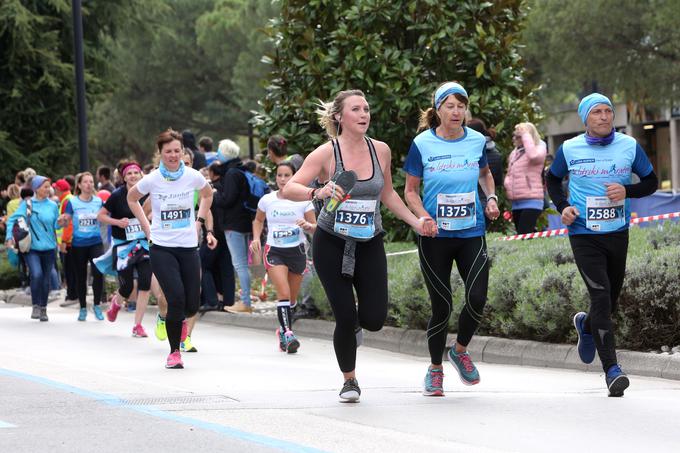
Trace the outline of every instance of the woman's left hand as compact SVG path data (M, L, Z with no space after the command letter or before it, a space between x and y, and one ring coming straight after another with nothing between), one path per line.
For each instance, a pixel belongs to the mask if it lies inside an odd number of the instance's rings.
M305 232L310 232L314 230L315 225L311 223L304 219L299 219L296 221L296 225L302 228Z
M487 205L485 209L485 214L491 221L496 220L500 214L500 212L497 204L495 200L493 198L489 200L488 199Z
M214 250L217 246L218 245L217 240L214 236L212 232L208 232L206 235L206 242L209 249Z

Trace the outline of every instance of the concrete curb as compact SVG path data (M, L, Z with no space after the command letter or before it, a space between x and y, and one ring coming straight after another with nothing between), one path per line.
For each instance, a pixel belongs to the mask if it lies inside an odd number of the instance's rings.
M591 364L585 364L580 361L575 345L558 344L480 336L475 336L468 346L468 350L474 359L489 363L579 370L603 373L597 359ZM616 353L623 368L628 374L680 380L680 354L657 354L620 350ZM370 347L422 357L429 357L425 331L402 329L388 326L377 332L364 332L364 345ZM202 321L248 328L275 330L278 325L276 318L248 315L227 315L217 312L209 312L202 316ZM295 320L295 332L300 336L306 336L328 340L332 340L334 322L310 319ZM450 333L447 338L447 344L453 344L456 337Z
M575 345L545 343L533 341L481 336L475 336L468 346L468 351L475 360L489 363L567 369L572 369L602 373L598 359L587 365L580 361ZM680 354L657 354L623 350L617 351L619 361L625 371L630 374L676 380L680 380ZM364 346L421 357L429 357L425 331L405 329L386 326L381 331L375 332L364 331ZM279 326L276 317L256 314L250 315L233 314L211 311L201 315L201 322L264 330L273 332ZM334 322L312 319L295 320L295 332L300 336L307 336L332 341ZM30 296L10 291L0 292L0 301L20 305L31 305ZM453 344L456 338L454 334L448 334L447 345Z

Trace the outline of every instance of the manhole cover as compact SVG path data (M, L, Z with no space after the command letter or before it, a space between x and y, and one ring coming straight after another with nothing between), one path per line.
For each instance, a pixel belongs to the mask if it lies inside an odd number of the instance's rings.
M121 405L142 406L173 405L211 405L237 402L237 400L223 395L193 395L191 396L155 397L125 399L121 400Z

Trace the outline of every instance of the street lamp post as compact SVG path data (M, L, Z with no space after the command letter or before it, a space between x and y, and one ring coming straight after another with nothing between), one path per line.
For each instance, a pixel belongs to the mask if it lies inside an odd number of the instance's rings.
M75 83L76 81L76 106L78 125L78 137L80 157L80 172L89 170L87 143L87 125L85 95L84 65L83 44L83 30L82 21L81 0L72 0L73 25L74 35Z

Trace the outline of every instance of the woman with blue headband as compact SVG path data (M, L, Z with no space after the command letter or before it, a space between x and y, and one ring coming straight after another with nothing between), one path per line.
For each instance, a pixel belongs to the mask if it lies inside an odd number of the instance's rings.
M480 382L479 374L467 351L467 347L481 319L487 296L489 267L486 248L484 214L493 221L499 216L494 181L488 166L485 151L486 140L483 135L465 126L465 117L468 107L468 94L460 84L447 81L434 92L432 106L421 115L420 126L421 132L413 141L404 166L406 173L405 200L416 216L430 218L435 237L418 237L418 245L421 268L431 300L432 315L428 324L427 337L431 360L424 382L424 396L444 396L442 360L452 308L451 273L454 261L465 284L465 297L464 306L459 316L457 340L448 353L448 357L465 385L474 385ZM486 208L482 208L477 189L479 182L488 200ZM421 181L424 189L421 197Z
M658 188L658 180L646 154L634 138L617 132L613 129L614 113L611 101L602 94L594 93L583 98L578 107L578 113L587 129L585 133L564 142L557 151L555 159L546 177L549 193L569 230L569 239L576 263L590 296L589 313L579 312L572 318L578 337L577 349L582 362L591 363L598 352L602 364L609 396L621 397L630 381L617 363L612 317L624 280L627 254L630 213L629 198L640 198L651 194ZM569 198L562 189L562 180L569 175ZM634 185L631 179L633 172L642 179Z

